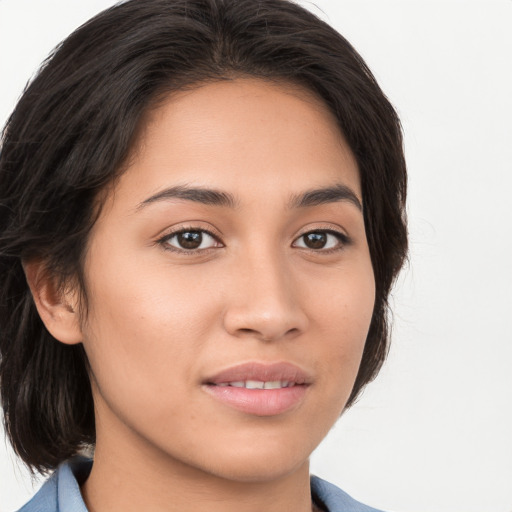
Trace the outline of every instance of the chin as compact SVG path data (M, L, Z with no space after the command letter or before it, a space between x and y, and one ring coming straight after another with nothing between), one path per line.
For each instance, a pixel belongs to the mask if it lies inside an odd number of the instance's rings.
M209 461L203 460L208 467L206 472L225 479L242 483L259 483L271 481L276 481L304 468L308 469L309 461L309 456L314 446L308 451L306 444L290 443L262 443L260 439L254 442L242 445L233 444L228 447L224 446L222 452L210 453Z
M291 460L283 458L282 461L275 457L266 458L264 457L254 457L250 459L226 461L226 464L221 467L218 466L213 469L212 473L221 478L235 482L244 483L253 483L257 484L272 481L276 482L304 468L308 471L309 463L309 459Z

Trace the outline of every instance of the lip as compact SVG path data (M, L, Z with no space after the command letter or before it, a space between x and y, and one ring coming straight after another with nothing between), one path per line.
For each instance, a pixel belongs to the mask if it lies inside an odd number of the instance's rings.
M263 381L290 381L302 385L311 383L311 377L303 370L299 366L286 362L267 363L257 362L248 362L225 369L210 377L204 379L204 384L219 384L228 382L252 380Z
M214 375L205 379L202 386L209 395L226 405L244 413L259 416L273 416L282 414L298 406L304 399L312 380L309 374L296 365L286 362L270 363L250 362L231 367L221 371ZM248 389L244 387L233 387L224 385L231 382L249 381L247 380L268 382L277 381L284 381L295 384L293 386L274 389Z

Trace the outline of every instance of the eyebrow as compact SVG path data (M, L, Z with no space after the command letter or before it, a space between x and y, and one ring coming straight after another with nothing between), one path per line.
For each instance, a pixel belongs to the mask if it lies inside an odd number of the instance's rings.
M314 189L292 197L291 204L291 208L300 208L316 206L337 202L341 202L346 201L351 203L357 207L361 212L363 209L361 202L353 190L347 186L342 184L337 184L332 186L316 189Z
M214 189L184 185L170 187L151 196L143 201L137 206L136 210L139 210L150 204L161 201L176 199L191 201L211 206L216 206L232 208L237 208L238 202L234 196L227 192ZM361 212L363 208L361 202L353 190L347 186L342 184L336 184L336 185L314 189L292 196L289 205L290 208L304 208L337 202L347 201L355 205Z
M180 186L174 186L161 191L146 199L137 206L137 211L148 205L159 201L177 199L191 201L212 206L220 206L232 208L236 208L237 202L232 194L222 191L212 189L184 185Z

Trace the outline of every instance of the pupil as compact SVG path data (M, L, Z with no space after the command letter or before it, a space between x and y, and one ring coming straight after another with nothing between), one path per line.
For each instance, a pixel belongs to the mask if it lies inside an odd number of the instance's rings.
M182 248L189 249L196 249L201 245L202 241L202 232L185 232L179 234L178 237L179 244Z
M310 233L304 236L306 246L312 249L321 249L326 245L327 241L327 235L324 233Z

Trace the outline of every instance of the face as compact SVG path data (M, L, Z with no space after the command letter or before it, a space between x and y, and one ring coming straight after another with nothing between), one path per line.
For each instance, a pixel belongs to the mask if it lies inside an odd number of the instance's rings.
M361 208L361 192L356 162L328 109L308 92L251 78L210 84L174 95L150 114L128 168L108 196L90 237L85 266L89 310L82 328L82 339L90 361L97 418L97 451L118 451L238 481L259 481L290 473L307 464L308 457L339 417L348 398L358 370L374 304L374 281Z

